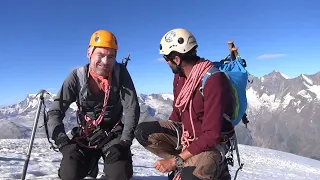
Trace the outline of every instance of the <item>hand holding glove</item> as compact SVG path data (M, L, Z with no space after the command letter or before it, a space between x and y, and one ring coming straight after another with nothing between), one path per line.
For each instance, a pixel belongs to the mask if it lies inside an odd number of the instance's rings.
M116 144L113 145L104 151L105 156L105 162L109 164L121 160L127 160L130 158L131 154L130 150L131 142L127 141L120 141L120 143Z

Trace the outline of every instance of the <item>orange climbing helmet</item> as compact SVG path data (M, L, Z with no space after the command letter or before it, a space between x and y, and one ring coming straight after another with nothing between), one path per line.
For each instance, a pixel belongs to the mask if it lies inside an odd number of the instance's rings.
M90 39L89 46L100 47L106 47L111 48L117 50L118 50L118 47L117 40L113 33L110 32L106 30L99 30L95 32L94 32L91 37Z

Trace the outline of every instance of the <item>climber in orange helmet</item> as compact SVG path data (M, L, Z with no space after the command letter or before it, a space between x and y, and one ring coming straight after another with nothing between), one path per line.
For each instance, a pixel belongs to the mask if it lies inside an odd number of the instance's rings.
M181 178L183 180L208 179L217 179L228 180L231 178L226 161L222 157L216 145L220 144L223 136L221 132L230 132L230 138L234 132L231 122L224 120L223 114L232 115L232 108L227 108L232 105L231 87L227 78L224 73L216 73L207 79L203 91L203 97L200 91L201 81L204 75L212 65L209 61L197 56L197 49L198 45L195 37L188 30L179 28L168 31L162 38L160 42L160 51L167 63L174 73L173 88L174 99L173 104L173 110L168 120L152 122L143 122L138 125L135 132L135 136L141 145L150 151L163 159L154 163L154 167L163 173L168 172L168 178L171 179Z
M53 102L48 112L48 128L49 134L54 141L59 150L63 155L58 175L62 179L71 180L78 179L82 179L88 176L96 177L98 173L98 162L101 156L104 161L104 172L107 178L111 180L128 180L133 176L132 157L130 148L134 137L134 131L140 116L140 109L135 88L129 73L124 65L116 61L118 46L117 40L113 33L105 30L98 30L91 35L87 52L89 63L72 71L64 81L61 88ZM72 102L75 102L78 106L77 121L79 124L66 134L63 121L66 112Z

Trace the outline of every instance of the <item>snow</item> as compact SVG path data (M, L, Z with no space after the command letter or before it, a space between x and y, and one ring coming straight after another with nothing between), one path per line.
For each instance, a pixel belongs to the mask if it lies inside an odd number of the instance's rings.
M247 91L246 94L248 102L248 104L250 107L250 109L259 110L260 108L261 106L262 108L263 104L260 100L259 101L258 94L251 86Z
M313 180L320 179L320 161L315 160L283 152L251 146L239 145L239 148L241 160L244 165L243 169L239 171L237 178L239 180L251 179L272 180L284 179L305 180ZM61 154L50 149L49 148L49 144L46 139L35 139L33 148L29 163L26 179L45 179L49 180L58 179L57 173L62 155ZM0 179L21 179L21 175L27 151L29 140L27 139L2 139L0 142ZM134 169L134 180L166 180L167 175L159 172L153 168L153 163L159 158L144 149L135 140L132 146ZM234 167L230 167L230 172L233 178L238 167L236 154L234 154ZM99 165L99 173L98 177L100 177L103 169L103 160Z
M247 97L248 103L250 107L249 109L257 111L264 107L266 107L271 111L275 111L280 107L285 108L289 105L290 101L294 99L294 97L289 94L291 93L286 94L283 99L275 98L275 94L267 95L269 94L264 93L260 96L259 96L257 91L255 91L251 86L247 91L246 96L247 94Z
M288 75L281 73L280 72L281 76L282 76L286 79L290 79L290 77Z
M305 90L302 90L297 93L297 94L307 99L309 103L310 102L312 101L312 98L310 94Z
M12 105L13 106L4 107L0 109L0 113L6 114L5 113L13 115L20 114L26 111L30 111L37 109L39 101L39 96L36 96L36 94L28 94L25 100L20 102L20 103ZM51 95L50 93L44 95L45 99L48 99L48 97L51 102L52 100Z
M291 93L289 93L285 96L284 97L284 101L283 99L282 107L285 108L289 105L290 101L296 99L294 97L289 94Z
M313 85L313 81L305 75L303 74L302 73L302 77L308 84Z
M175 99L174 98L173 94L161 94L164 99L166 100L170 99L171 100Z
M296 101L298 102L294 102L292 103L296 106L299 106L301 104L301 100Z
M165 111L166 111L171 108L173 107L169 104L163 101L159 101L158 99L154 98L150 95L148 95L144 100L146 101L143 101L151 107L151 108L155 109L160 112ZM168 96L161 96L164 97L170 97L170 95L166 95Z
M309 83L308 81L308 83L312 85L308 85L307 83L303 82L303 83L307 88L307 90L313 92L316 96L316 98L320 100L320 85L313 85L313 83ZM310 94L309 96L311 97Z
M280 106L281 102L280 100L275 98L275 94L269 95L265 93L259 98L263 103L263 104L269 108L271 112L272 111L278 110L276 109Z
M314 93L316 94L317 99L319 99L320 101L320 86L318 85L314 85L308 88L310 89L307 89Z
M296 110L297 113L300 113L305 106L301 106L303 107L298 107Z

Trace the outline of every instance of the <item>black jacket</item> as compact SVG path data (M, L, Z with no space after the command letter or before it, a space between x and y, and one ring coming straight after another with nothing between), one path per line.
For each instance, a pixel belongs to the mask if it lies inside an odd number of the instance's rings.
M135 88L130 75L125 66L121 64L116 64L120 66L120 76L117 78L114 71L112 84L107 105L107 109L104 115L104 118L101 124L102 128L109 130L117 123L122 116L123 112L126 113L122 119L123 129L121 140L127 140L132 141L134 137L134 132L135 128L138 123L140 115L140 108ZM49 136L57 142L57 139L66 137L66 134L63 121L65 114L71 103L78 101L79 90L79 80L77 74L78 69L74 69L64 81L48 112L48 126ZM104 97L104 92L102 91L97 95L93 95L87 87L87 94L86 101L82 103L82 109L90 118L96 119L100 113L103 105ZM87 76L88 73L88 64L83 67ZM115 81L119 78L119 82Z

